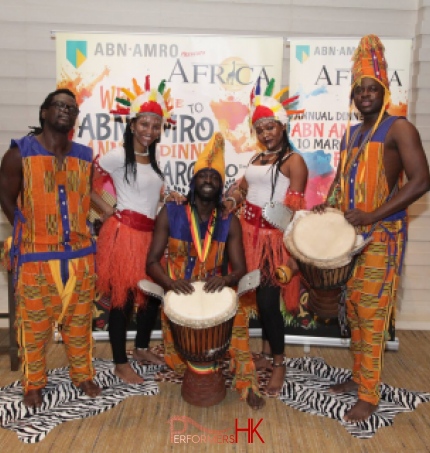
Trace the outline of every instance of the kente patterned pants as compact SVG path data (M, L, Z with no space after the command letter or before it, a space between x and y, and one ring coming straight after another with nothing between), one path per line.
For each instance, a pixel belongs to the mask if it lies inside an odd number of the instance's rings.
M379 388L381 376L383 354L392 312L394 305L399 278L398 271L398 258L401 254L402 244L395 245L386 232L375 232L371 235L375 238L358 259L353 276L348 283L347 306L347 313L351 331L351 349L354 358L352 379L358 384L358 398L375 405L379 403L380 393Z
M16 296L17 332L23 375L22 384L25 392L45 387L47 382L46 369L46 347L52 336L54 323L57 323L65 346L70 366L70 376L73 383L77 386L83 382L92 379L94 372L92 364L92 306L94 298L95 279L94 264L94 255L89 255L85 257L66 261L57 260L25 263L20 266L15 295ZM63 278L66 271L67 279Z

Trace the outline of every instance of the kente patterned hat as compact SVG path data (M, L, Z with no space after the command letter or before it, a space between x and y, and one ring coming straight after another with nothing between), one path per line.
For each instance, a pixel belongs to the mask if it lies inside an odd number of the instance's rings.
M384 96L381 110L367 138L366 153L371 139L379 126L386 111L390 105L391 97L387 72L387 64L384 54L385 49L378 36L370 34L361 38L359 44L352 57L353 64L352 69L352 79L350 103L350 113L346 133L346 143L349 143L351 132L351 118L354 102L353 90L355 86L360 85L363 78L371 78L377 81L384 89Z
M354 86L361 83L361 79L367 77L375 79L387 90L389 90L389 82L387 72L387 63L384 56L385 49L378 36L370 34L363 37L355 51L352 58L353 63L352 72L352 86Z
M251 103L251 115L250 113L251 123L254 126L259 121L263 119L273 119L287 126L289 120L289 116L295 114L300 114L304 112L304 110L292 110L288 109L288 106L294 103L300 96L295 96L281 101L281 97L288 91L288 87L285 88L272 97L275 81L275 79L271 79L263 95L260 94L260 78L258 78L256 85L252 91L250 99Z
M223 135L219 132L213 134L210 140L207 144L204 149L200 154L194 166L194 176L201 170L208 169L212 169L218 172L224 185L225 179L225 160L224 158L225 142Z
M131 119L143 114L151 114L159 116L164 120L170 123L174 123L170 116L172 108L170 96L170 88L166 92L165 89L166 81L162 80L157 89L150 89L150 77L148 74L145 79L145 88L143 89L140 87L135 78L132 79L134 93L126 88L121 88L121 91L127 98L116 98L116 101L123 106L111 111L111 113L123 115L128 115Z

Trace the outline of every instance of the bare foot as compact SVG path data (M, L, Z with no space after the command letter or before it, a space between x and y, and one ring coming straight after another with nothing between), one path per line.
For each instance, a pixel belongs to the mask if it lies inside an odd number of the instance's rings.
M250 389L246 400L247 404L254 410L258 410L264 407L266 403L263 397L256 395L252 389Z
M273 396L278 396L283 386L286 373L286 366L283 362L279 364L275 363L273 365L272 374L269 381L267 385L266 391L268 395Z
M358 399L357 403L347 412L343 418L345 421L352 422L360 422L368 419L377 409L379 405L374 405L368 402Z
M42 393L42 389L32 389L34 390L29 390L25 393L23 399L24 406L36 408L41 406L43 401Z
M130 384L140 384L144 382L144 379L140 376L132 369L131 365L127 362L128 363L120 364L116 364L114 373L117 376L123 381Z
M332 393L337 393L335 394L344 393L357 392L358 388L358 384L350 378L349 380L343 383L332 385L329 390Z
M99 396L102 390L101 388L90 379L79 384L78 388L83 391L86 395L92 398Z
M265 370L267 369L272 370L272 362L269 355L267 354L262 353L258 356L259 357L254 359L254 363L256 368L256 370Z
M132 356L134 360L138 361L140 363L145 362L156 365L165 365L165 362L162 357L159 356L153 353L150 349L145 349L135 348L132 352Z

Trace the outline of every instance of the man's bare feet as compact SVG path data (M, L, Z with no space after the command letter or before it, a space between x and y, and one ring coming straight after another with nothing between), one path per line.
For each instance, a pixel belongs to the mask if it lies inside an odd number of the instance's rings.
M132 369L131 365L127 362L128 363L121 364L117 364L116 363L114 372L116 376L117 376L123 381L130 384L140 384L144 382L144 379L140 376Z
M278 396L283 386L286 373L286 365L284 361L278 362L274 360L272 366L272 373L269 381L267 385L266 391L269 396Z
M368 402L358 399L357 403L347 412L343 418L345 421L354 423L363 421L368 419L377 409L379 405L374 405Z
M140 363L145 362L156 365L165 365L165 362L162 357L159 356L155 354L148 348L143 349L141 348L135 348L132 352L132 358Z
M332 385L329 390L332 393L337 393L335 394L344 393L357 392L358 388L358 384L350 378L349 380L343 383Z
M42 393L42 389L32 389L34 390L29 390L25 393L23 399L24 406L36 408L41 406L43 401Z
M102 390L98 385L93 382L93 380L88 380L79 384L78 388L83 391L86 395L92 398L99 396Z
M247 396L246 401L249 406L254 410L258 410L264 407L266 403L263 397L256 395L252 389L250 389Z

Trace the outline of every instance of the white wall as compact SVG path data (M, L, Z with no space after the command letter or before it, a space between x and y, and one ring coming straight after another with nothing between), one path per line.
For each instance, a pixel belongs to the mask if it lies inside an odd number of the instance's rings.
M290 37L305 36L338 37L359 37L373 32L381 37L414 38L410 115L412 122L419 128L428 157L430 153L430 0L258 0L102 0L0 0L0 122L0 157L8 147L10 139L26 135L28 125L38 125L38 109L47 93L55 89L55 41L51 37L51 30L85 31L115 31L141 33L149 32L168 33L203 34L266 35ZM396 327L413 327L430 329L430 305L425 304L425 295L430 289L430 239L428 233L430 225L430 201L428 197L416 203L411 210L411 239L407 253L405 271L399 298L400 311ZM288 83L289 61L289 49L286 44L283 85ZM0 280L0 312L6 310L6 294ZM4 235L4 215L0 220L0 235Z

